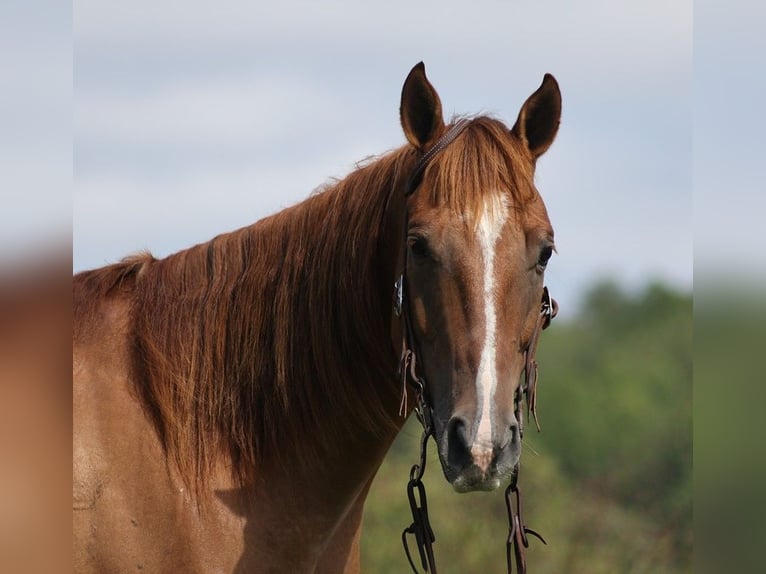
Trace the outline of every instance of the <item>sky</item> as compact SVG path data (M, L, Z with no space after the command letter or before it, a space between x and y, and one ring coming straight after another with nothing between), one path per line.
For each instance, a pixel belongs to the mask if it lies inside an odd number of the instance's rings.
M536 89L546 71L557 77L563 94L563 119L556 143L539 162L536 180L555 228L558 251L545 276L565 311L597 279L611 276L632 289L658 279L687 290L692 287L696 240L724 260L737 247L721 241L716 218L732 205L740 224L754 217L735 197L748 200L758 133L740 128L752 122L763 80L753 80L752 68L763 45L753 19L733 16L730 3L714 0L617 3L605 0L520 2L508 0L461 2L307 2L257 3L241 0L210 1L75 0L69 40L71 81L70 156L61 153L61 169L70 168L72 195L72 263L75 271L100 266L144 248L161 257L244 225L297 202L330 178L345 176L361 160L405 143L397 117L401 86L410 68L421 59L448 115L490 113L512 125L525 98ZM758 237L755 221L736 228L744 252ZM30 200L28 209L60 213L55 201ZM735 188L724 202L716 192L722 187ZM741 80L750 80L755 89L745 90ZM23 146L12 145L12 153L23 153Z
M694 278L705 280L712 276L730 286L763 289L766 284L766 252L763 234L766 199L763 170L765 153L764 138L766 131L766 71L765 67L766 39L762 26L766 18L766 5L759 2L727 2L723 0L703 0L694 3L694 140Z
M0 5L0 200L0 279L5 265L16 265L41 250L69 250L73 180L72 175L72 7L63 2L47 0L1 0Z

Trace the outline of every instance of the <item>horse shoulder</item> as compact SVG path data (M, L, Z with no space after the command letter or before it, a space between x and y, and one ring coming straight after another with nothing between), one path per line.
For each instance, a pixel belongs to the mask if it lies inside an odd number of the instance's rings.
M166 456L157 432L136 393L136 382L132 380L130 328L131 298L129 292L103 298L84 313L76 314L73 347L73 524L75 572L115 571L188 572L232 571L242 552L242 534L245 520L217 504L203 513Z

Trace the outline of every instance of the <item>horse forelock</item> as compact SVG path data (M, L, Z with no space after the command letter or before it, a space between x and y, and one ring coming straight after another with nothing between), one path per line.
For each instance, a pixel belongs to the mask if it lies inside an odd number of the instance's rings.
M522 211L536 195L533 180L534 167L529 153L521 142L516 139L502 122L487 116L481 116L472 119L469 127L435 159L424 175L424 189L431 205L447 207L461 214L467 223L475 228L479 223L486 207L488 196L499 192L507 196L504 202L517 212Z

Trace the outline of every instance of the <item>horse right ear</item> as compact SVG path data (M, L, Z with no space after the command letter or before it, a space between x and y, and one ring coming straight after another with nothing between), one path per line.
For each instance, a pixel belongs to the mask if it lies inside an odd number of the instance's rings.
M559 127L561 115L561 93L557 82L551 74L545 74L542 84L525 102L520 112L516 123L512 129L512 133L524 143L535 160L545 152L553 142Z
M400 120L405 135L410 144L418 149L422 149L431 141L437 138L444 129L441 104L438 94L426 77L424 64L420 61L410 72L406 79L402 90L400 110Z

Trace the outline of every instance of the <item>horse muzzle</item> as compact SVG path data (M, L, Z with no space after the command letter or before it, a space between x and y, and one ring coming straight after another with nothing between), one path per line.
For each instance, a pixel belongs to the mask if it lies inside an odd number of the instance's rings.
M490 491L497 489L504 481L510 477L520 457L520 440L517 421L513 419L509 424L494 425L491 437L480 437L469 418L461 416L453 416L449 421L445 430L438 441L440 461L446 478L457 492Z

